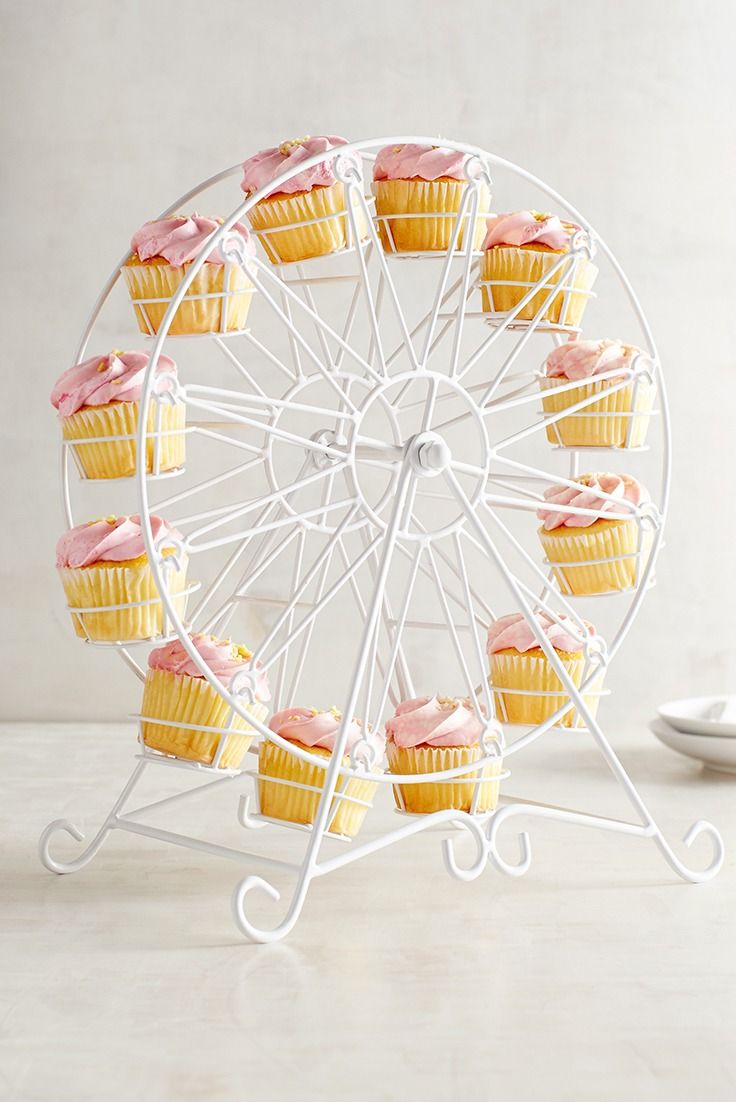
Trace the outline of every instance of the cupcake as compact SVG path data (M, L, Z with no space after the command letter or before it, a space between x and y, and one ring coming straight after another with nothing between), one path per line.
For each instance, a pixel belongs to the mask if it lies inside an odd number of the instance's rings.
M127 516L111 516L79 525L62 535L56 545L56 561L77 636L91 640L113 642L152 638L162 634L164 622L164 611L145 549L139 515ZM187 556L177 549L176 542L182 535L162 518L150 516L153 537L164 558L170 594L176 595L175 606L179 616L184 617L187 598L182 592L186 586Z
M434 696L407 700L398 706L394 716L386 723L387 753L390 771L396 774L428 774L451 769L481 760L489 754L483 743L487 724L479 719L469 699ZM453 778L418 784L398 784L393 787L398 808L413 813L430 813L446 809L455 809L476 813L486 812L495 808L498 798L502 761L500 756L479 769Z
M266 738L260 747L258 784L260 811L266 817L302 824L312 824L315 820L327 770L302 760ZM311 708L291 707L278 712L271 718L269 726L272 731L298 748L326 759L331 757L342 720L342 714L335 708L325 711ZM360 829L377 787L377 783L356 775L351 777L339 776L337 786L342 795L333 799L327 826L330 833L354 837ZM353 718L349 726L343 764L350 765L350 751L366 736L361 722ZM378 733L368 732L368 749L373 752L374 760L370 767L373 772L380 770L384 749L384 740Z
M377 219L382 243L386 252L446 251L451 242L455 227L455 218L469 183L469 176L466 170L468 155L434 145L406 144L385 147L377 154L373 172ZM484 219L490 196L486 183L479 183L478 210L473 224L472 249L479 249L485 231ZM466 207L466 214L458 234L457 247L462 248L469 212Z
M541 724L570 700L561 681L538 642L537 635L520 612L499 618L488 629L487 649L490 659L490 680L493 688L497 716L504 722L531 725ZM569 617L559 616L560 624L538 611L535 615L537 624L556 651L568 675L577 688L592 670L586 658L584 644L577 626ZM588 689L584 699L591 714L595 716L603 678L602 672ZM573 707L555 725L567 727L585 726ZM594 635L593 625L588 625L589 634Z
M514 213L495 215L487 219L487 233L482 244L481 285L483 310L488 313L503 314L513 311L535 284L544 281L542 288L515 315L515 321L532 321L541 310L553 286L562 282L569 288L554 296L538 320L556 326L576 328L580 326L588 296L597 275L597 269L585 255L578 255L569 263L561 265L553 275L551 270L564 254L569 252L572 238L581 228L576 224L560 220L557 216L527 210Z
M545 491L546 506L538 510L537 517L544 522L537 532L562 593L575 595L600 594L635 587L651 551L652 529L637 518L637 507L650 499L647 491L632 476L624 474L597 473L577 476L578 487L556 485ZM599 516L583 513L579 510L596 510ZM598 491L611 495L603 499Z
M145 223L131 238L132 254L122 269L141 332L150 335L158 332L170 301L191 265L222 221L195 215L176 215ZM190 285L169 327L169 335L187 335L210 332L228 332L244 329L253 293L252 283L239 264L227 262L217 248L211 252ZM236 223L231 230L245 238L247 255L254 255L255 249L246 226Z
M275 264L300 261L332 253L353 244L351 226L346 211L344 185L335 175L334 166L337 153L333 152L330 157L300 172L258 201L248 214L252 228L257 232L270 260ZM347 140L337 136L306 137L284 142L279 146L263 150L247 159L243 164L242 190L248 196L264 187L288 170L318 153L338 150ZM357 200L355 207L361 241L366 235L366 220Z
M103 356L94 356L66 370L57 381L51 393L51 403L58 411L64 440L91 442L75 444L73 450L84 476L91 479L105 479L129 476L136 471L136 437L144 376L149 360L147 352L114 350ZM183 466L185 453L185 406L179 402L164 400L150 402L146 429L155 433L159 416L159 435L148 439L146 449L146 471L159 473ZM155 371L175 376L177 369L173 360L161 354ZM163 379L159 393L165 393L172 385Z
M141 735L145 745L160 752L211 765L217 756L223 731L228 731L217 765L221 768L238 768L253 738L254 729L205 678L179 639L152 650L149 656L142 706ZM246 647L205 634L193 634L188 638L220 683L236 695L241 689L238 676L247 671L252 655ZM266 703L270 698L267 674L257 668L254 672L253 699L244 704L252 718L263 721L267 713ZM166 721L162 723L149 722L153 719Z
M590 401L587 405L545 426L549 443L572 447L596 446L625 448L642 447L645 441L654 397L655 386L649 374L636 371L635 358L641 354L639 349L618 340L571 340L555 348L547 358L539 382L542 393L543 409L546 415L558 414L583 401ZM630 376L627 385L610 392L626 375ZM597 377L610 372L615 373L601 380Z

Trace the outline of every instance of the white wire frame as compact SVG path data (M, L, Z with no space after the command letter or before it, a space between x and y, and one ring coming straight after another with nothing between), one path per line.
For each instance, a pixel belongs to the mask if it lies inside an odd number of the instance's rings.
M59 828L81 841L77 828L63 820L49 825L41 840L41 860L54 871L73 871L92 858L111 829L123 829L249 863L297 872L297 883L285 917L271 929L258 928L246 915L245 897L256 888L278 899L274 886L256 875L246 876L233 895L233 913L242 932L257 941L284 937L298 921L310 880L433 826L462 828L476 841L476 858L468 868L457 865L451 837L444 840L445 865L456 878L472 879L490 862L512 876L526 871L531 860L527 835L520 835L520 861L514 865L501 857L497 844L500 825L511 815L541 816L653 839L682 878L698 882L717 874L723 859L723 843L712 824L696 823L684 840L687 846L703 831L713 840L713 860L702 873L686 867L667 843L587 706L594 682L627 635L650 583L661 540L670 487L670 428L662 375L651 331L633 290L611 251L567 201L536 177L500 157L462 143L444 142L480 165L490 185L490 165L534 184L581 225L610 265L641 328L661 406L662 458L659 507L646 515L632 510L640 526L646 518L653 530L651 554L638 573L623 620L607 646L598 638L588 639L579 615L555 585L555 565L533 567L543 584L540 596L508 568L489 531L495 523L528 563L530 557L498 516L497 509L537 507L524 489L511 502L491 493L474 504L457 478L468 471L441 468L446 493L430 495L457 503L459 517L441 534L454 540L455 562L425 528L411 529L412 511L423 475L421 447L381 444L358 437L362 406L350 398L356 384L387 390L394 384L393 364L405 354L414 373L429 380L421 430L433 430L438 385L428 364L447 334L454 333L447 378L462 382L504 333L522 332L490 384L465 388L482 392L478 406L484 418L527 401L528 395L497 396L501 386L514 378L510 370L535 331L544 331L543 314L554 295L569 293L574 261L553 285L533 286L515 309L499 319L467 307L481 285L469 233L462 249L457 248L461 226L476 217L478 194L470 182L446 254L426 256L443 261L432 308L409 330L390 269L400 255L382 251L356 166L359 157L369 164L378 146L430 139L400 137L351 143L338 149L334 168L346 191L346 250L356 258L356 275L309 275L309 262L275 266L240 256L230 232L262 195L251 195L225 220L187 271L154 338L141 406L137 455L145 454L146 420L157 365L173 316L212 249L222 246L228 263L239 264L288 333L292 364L286 363L249 330L240 334L298 389L313 378L331 389L340 406L328 410L338 423L330 438L302 438L278 429L278 410L294 407L293 393L281 403L262 392L221 332L211 336L249 386L231 394L200 387L181 391L188 405L219 420L188 422L187 430L249 450L233 433L244 429L265 431L270 450L276 438L303 449L314 470L259 501L260 515L245 531L188 547L189 552L236 544L232 555L205 592L200 606L205 606L250 550L247 568L238 570L234 594L208 620L207 627L224 628L237 605L237 594L295 539L301 545L292 594L276 623L287 628L289 646L301 635L303 652L291 686L298 684L304 651L320 612L346 584L354 593L364 628L334 753L326 760L280 738L248 711L253 679L236 693L226 691L195 649L167 591L152 541L149 490L156 481L140 462L136 477L144 538L168 615L184 648L203 676L258 733L326 774L317 816L312 825L279 824L309 833L304 860L294 865L149 827L122 810L135 786L151 763L210 772L209 767L144 753L99 833L79 859L63 866L49 855L49 840ZM334 858L319 858L323 840L328 839L338 785L355 774L380 784L448 782L525 748L561 719L573 707L642 820L639 824L516 799L497 810L477 815L453 809L424 816ZM413 693L412 678L403 648L403 633L414 628L445 631L463 669L471 703L486 722L483 759L453 770L402 777L378 771L360 750L343 763L349 721L360 699L375 724L381 720L386 703ZM475 685L459 636L470 636L474 660L484 664L479 632L493 616L469 577L462 549L467 540L492 560L563 686L560 707L547 720L508 744L494 714L494 696L484 669ZM336 503L329 498L336 475L354 469L357 459L391 468L390 513L361 520L366 504L359 491ZM579 628L588 660L580 687L573 683L533 617L535 607L560 620L549 604L551 596ZM505 449L560 418L544 416L526 431L488 447L488 458L506 468L503 483L514 486L514 479L551 480L550 473L505 455ZM318 314L312 290L321 283L353 280L354 289L342 333ZM412 589L419 576L434 582L443 616L439 623L409 617ZM396 553L411 557L410 583L398 614L391 608L386 585ZM349 341L362 291L373 335L367 356L359 354ZM460 349L466 321L478 316L492 323L491 332L463 363ZM76 355L80 360L126 255L106 285L93 310ZM330 541L304 574L301 565L307 531L319 532ZM289 503L309 484L326 488L320 506L301 513ZM186 521L208 520L202 535L238 517L228 507L196 513ZM278 629L257 648L265 666L280 666L279 687L284 685L285 646L265 654ZM67 523L73 524L67 448L62 449L62 495ZM163 214L173 212L202 191L239 171L236 165L184 195ZM384 345L383 319L390 306L401 337L391 352ZM516 315L542 289L549 291L533 322L520 323ZM229 471L164 500L170 505L230 477ZM381 691L372 692L381 631L390 657L381 664ZM337 549L344 565L342 577L328 587L328 567ZM570 476L553 480L574 485L581 451L568 448ZM295 322L295 316L313 325L319 341L315 349ZM372 587L361 594L357 579L363 566L371 569ZM241 804L241 823L248 828L264 825ZM351 558L345 541L350 533L363 547ZM374 292L367 272L372 259L380 273ZM500 479L485 463L481 473L489 486ZM122 657L140 677L144 673L121 645ZM313 580L318 584L312 601L300 600ZM361 209L366 220L364 238L355 221ZM562 414L572 416L591 402L582 401ZM216 760L221 756L228 729L222 729ZM423 349L416 349L413 338L424 331ZM325 158L319 154L299 167L309 167ZM457 623L450 602L466 616ZM288 179L287 173L270 184L272 190ZM397 405L412 382L408 379L396 399ZM257 511L251 501L240 516ZM237 469L259 462L256 454ZM345 371L348 358L356 375Z

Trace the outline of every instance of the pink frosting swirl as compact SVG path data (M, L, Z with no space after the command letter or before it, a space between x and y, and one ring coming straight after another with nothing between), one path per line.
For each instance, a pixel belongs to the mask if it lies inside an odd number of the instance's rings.
M580 227L573 223L561 221L557 215L538 215L534 212L526 210L520 212L495 215L487 219L487 233L482 246L484 250L499 246L513 246L518 247L534 244L545 245L554 250L567 250L572 236Z
M549 378L564 377L571 381L577 381L620 368L624 370L630 368L634 357L640 350L633 346L624 344L618 340L607 339L597 340L571 340L555 348L547 357L544 367L544 374ZM615 380L616 376L611 376L611 382Z
M51 393L51 403L59 412L62 417L69 417L82 408L100 406L113 402L137 402L141 399L144 375L150 358L147 352L114 350L105 356L94 356L65 370L57 381ZM168 356L160 355L155 372L177 373L176 363Z
M207 218L194 213L190 216L176 215L145 223L131 238L131 250L136 253L141 261L161 257L174 267L180 267L192 261L198 256L208 240L222 226L222 220ZM248 230L242 223L235 223L231 230L244 237L248 255L255 255L255 247ZM206 263L222 266L225 261L218 247L209 254Z
M227 687L235 675L246 667L252 656L246 647L227 640L221 640L213 634L189 634L190 640L211 671L222 684ZM151 651L148 658L148 668L196 678L203 679L203 675L186 650L181 640L177 639ZM271 699L267 673L258 664L255 671L256 681L255 697L257 701L264 703Z
M408 143L404 145L383 147L378 153L374 165L373 180L395 180L416 178L427 181L435 180L441 177L448 177L459 180L467 180L464 168L467 157L463 153L438 146Z
M476 745L480 740L485 728L477 716L468 698L448 698L435 695L411 699L400 703L394 715L386 724L387 737L398 747L407 748L418 746L447 747Z
M250 194L265 186L286 171L302 163L316 154L333 150L347 143L347 139L338 136L328 135L302 138L284 142L279 146L262 150L244 161L242 166L244 175L240 186L244 193ZM331 186L338 181L333 169L334 157L318 163L296 174L277 189L278 193L291 194L310 191L315 187Z
M544 494L545 499L556 508L540 508L537 512L538 519L542 520L544 529L551 530L564 526L569 528L588 527L600 519L613 520L634 519L635 513L624 506L617 506L617 502L627 501L636 506L649 499L649 495L642 485L632 476L625 474L598 473L579 476L579 488L557 485L548 488ZM575 509L596 509L602 517L576 513ZM614 496L615 501L599 496L598 490Z
M508 648L515 649L522 653L540 646L536 634L520 612L501 617L489 626L487 641L487 651L489 655ZM582 653L583 645L577 625L571 618L564 615L559 617L563 627L542 612L538 612L533 615L545 636L556 650ZM595 633L593 626L588 624L588 630L591 635Z
M79 525L64 533L59 539L56 546L56 566L77 568L91 565L97 562L122 562L135 559L146 553L139 515L117 517L113 516ZM165 545L168 538L181 538L181 533L165 520L152 514L150 519L154 540L157 546Z
M308 747L326 749L332 751L335 747L337 736L343 717L337 708L326 711L300 707L290 707L282 710L274 714L269 723L270 730L289 741L296 741ZM364 728L360 721L353 719L348 728L346 752L350 752L357 742L364 737ZM379 732L368 732L368 743L376 752L378 760L383 755L385 739Z

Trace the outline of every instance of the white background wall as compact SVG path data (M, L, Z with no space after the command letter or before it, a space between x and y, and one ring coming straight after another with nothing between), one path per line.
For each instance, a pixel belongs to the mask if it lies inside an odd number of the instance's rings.
M111 656L73 642L52 560L62 520L58 493L56 428L47 395L54 380L70 360L81 326L102 282L124 250L132 230L196 181L264 146L295 134L331 132L354 138L398 132L438 133L477 144L525 165L572 199L617 250L650 316L667 374L676 443L671 519L655 588L618 660L610 718L632 709L644 720L658 699L736 687L733 586L735 403L733 268L736 252L733 40L736 10L730 0L694 4L683 0L569 0L565 3L464 0L451 6L417 0L362 3L218 0L209 5L182 0L18 4L4 0L3 183L1 301L4 308L2 435L4 550L0 577L2 710L3 718L116 718L137 705L137 684Z

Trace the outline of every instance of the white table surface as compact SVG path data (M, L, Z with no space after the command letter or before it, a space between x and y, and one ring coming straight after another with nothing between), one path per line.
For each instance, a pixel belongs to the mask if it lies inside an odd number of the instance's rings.
M312 885L301 920L287 941L261 947L244 942L230 919L229 896L242 874L240 865L115 832L92 864L76 874L58 878L39 866L36 841L45 822L63 815L74 819L89 835L101 821L131 768L135 746L132 726L5 725L0 731L4 781L0 812L3 836L0 1098L49 1102L131 1099L310 1101L557 1100L734 1099L736 1090L736 779L708 772L658 745L643 723L612 738L674 844L696 818L709 817L720 827L729 848L721 876L706 886L688 886L675 877L651 842L558 824L530 823L534 857L529 874L515 881L490 869L472 884L457 883L444 872L438 836L425 835L351 866ZM509 793L609 814L625 814L626 805L592 743L582 735L554 733L514 760ZM293 857L306 842L302 834L276 829L244 835L235 822L237 790L225 788L159 814L160 824ZM151 769L150 799L177 790L184 773ZM396 825L387 798L371 812L366 833ZM688 859L708 861L709 843L701 838ZM278 915L266 900L260 913L264 924Z

